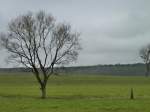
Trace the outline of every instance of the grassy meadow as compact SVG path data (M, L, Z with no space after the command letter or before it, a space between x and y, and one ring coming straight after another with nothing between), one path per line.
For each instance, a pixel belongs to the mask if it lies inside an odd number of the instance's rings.
M50 77L49 82L47 88L47 100L40 99L40 93L39 86L35 79L33 75L30 75L26 73L0 73L0 112L150 112L150 78L142 77L130 77L112 76L90 75L64 75L54 76ZM130 89L133 88L134 90L135 99L130 101Z

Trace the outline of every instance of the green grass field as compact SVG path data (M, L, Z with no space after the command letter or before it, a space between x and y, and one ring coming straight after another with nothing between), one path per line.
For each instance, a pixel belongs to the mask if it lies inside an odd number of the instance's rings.
M35 80L34 76L23 73L20 75L17 73L11 74L1 73L0 78L0 112L150 112L150 78L140 77L129 77L109 76L87 75L68 75L52 76L49 81L47 89L47 94L48 98L44 100L39 98L40 96L39 86ZM130 88L134 88L135 100L130 100Z

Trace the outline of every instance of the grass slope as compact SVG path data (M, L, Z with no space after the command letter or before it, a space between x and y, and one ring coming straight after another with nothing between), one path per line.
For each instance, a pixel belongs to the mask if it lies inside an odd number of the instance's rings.
M150 112L150 79L143 77L122 77L116 76L114 77L110 76L88 75L70 75L52 76L49 81L47 89L48 98L45 101L39 98L40 93L38 85L35 79L32 75L26 75L23 73L20 75L16 73L12 74L1 73L0 78L0 112ZM134 88L135 100L129 100L130 92L130 88Z

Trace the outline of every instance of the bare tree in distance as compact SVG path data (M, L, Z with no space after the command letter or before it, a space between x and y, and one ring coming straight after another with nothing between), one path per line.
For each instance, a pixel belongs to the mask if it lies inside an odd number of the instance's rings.
M79 33L72 31L71 27L69 24L65 23L56 23L54 17L42 11L39 12L34 14L35 13L30 12L24 15L20 16L15 19L14 19L9 23L8 32L6 33L1 33L1 44L9 53L10 54L8 59L12 62L16 62L23 65L24 66L31 69L37 80L40 85L41 92L41 96L43 99L46 98L46 86L49 78L54 72L54 66L57 65L67 64L73 61L77 60L79 49L80 51L79 34Z
M144 62L146 67L146 71L145 75L146 77L149 76L150 70L150 44L144 47L140 50L140 56Z

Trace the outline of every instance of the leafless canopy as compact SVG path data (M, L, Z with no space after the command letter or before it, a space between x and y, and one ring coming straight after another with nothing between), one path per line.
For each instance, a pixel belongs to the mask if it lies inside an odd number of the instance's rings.
M30 12L26 15L20 16L10 22L8 32L4 34L5 33L1 34L1 42L3 47L7 49L8 50L10 54L9 59L10 59L18 63L20 63L29 68L31 68L42 88L46 85L48 78L53 72L54 65L67 64L70 62L77 60L78 52L80 49L79 38L79 33L74 32L71 30L71 26L69 24L61 23L56 23L54 17L50 15L45 14L43 11L41 11L35 14L34 14Z
M147 69L146 73L146 77L147 76L149 75L150 63L150 45L148 45L144 47L140 50L140 56L143 60L146 66L146 71Z
M140 50L140 56L143 60L145 63L149 63L150 61L150 45L148 45L144 47Z

